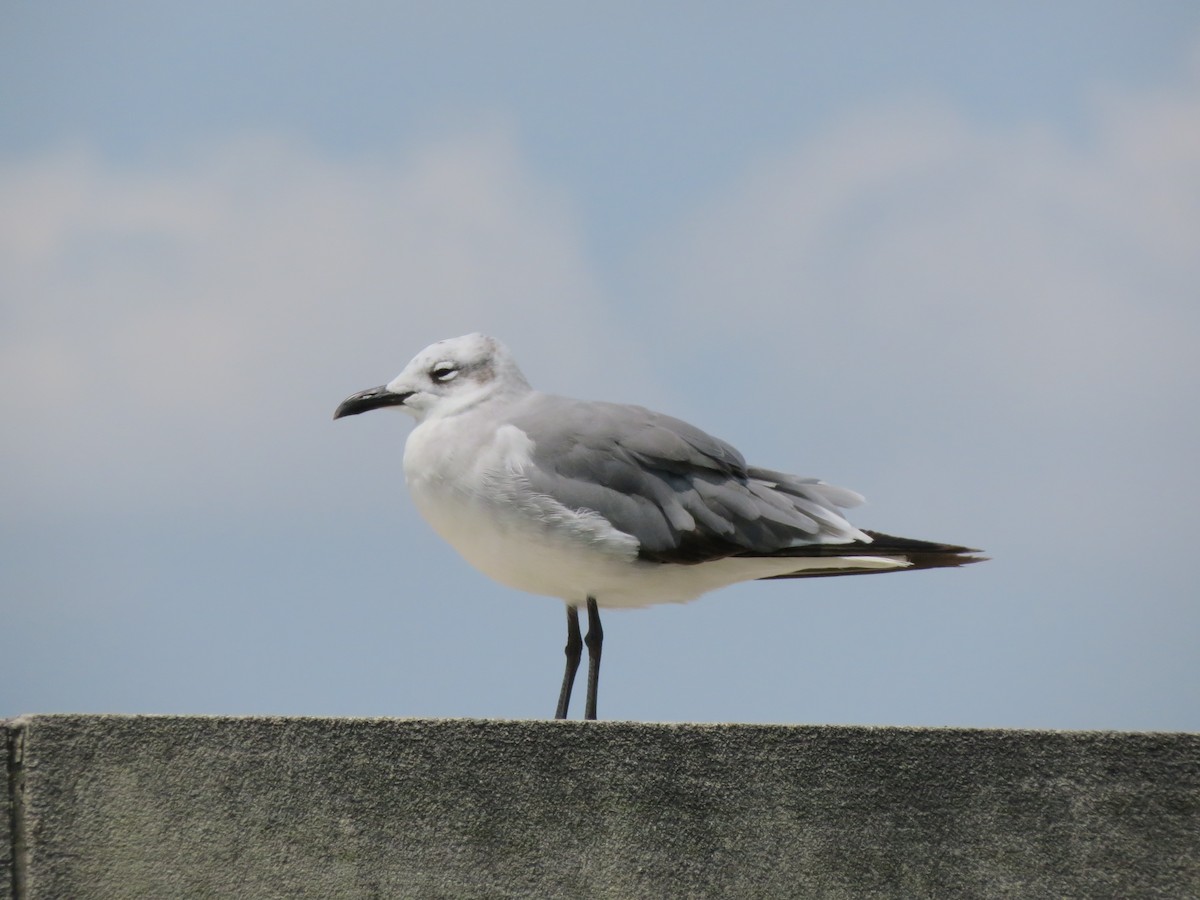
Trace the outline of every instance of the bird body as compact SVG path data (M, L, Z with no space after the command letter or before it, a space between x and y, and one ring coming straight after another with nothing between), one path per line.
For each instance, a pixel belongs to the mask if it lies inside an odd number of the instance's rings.
M727 556L689 564L673 564L639 559L640 542L634 535L621 531L595 509L567 505L552 494L532 488L533 440L517 425L504 423L520 415L523 405L545 406L561 399L533 392L525 396L490 399L453 416L425 420L407 438L404 457L405 478L416 507L435 531L475 568L497 581L521 591L554 597L576 605L593 596L601 607L641 607L657 603L689 601L715 589L746 580L775 577L832 565L827 558ZM860 555L844 565L865 569L904 568L908 563L894 557ZM583 403L583 410L598 406L600 412L607 404Z
M404 473L415 505L434 530L477 569L511 588L562 599L568 605L568 669L558 710L564 716L572 678L571 655L579 656L577 610L586 604L595 646L589 680L589 712L594 713L600 634L598 607L633 607L691 600L715 589L746 580L866 573L961 565L979 560L968 548L882 535L852 526L841 511L862 502L858 494L822 482L748 465L737 449L682 421L637 406L576 400L533 390L502 343L484 335L474 334L433 344L417 355L393 382L352 395L337 408L335 419L386 406L401 407L419 421L405 444Z

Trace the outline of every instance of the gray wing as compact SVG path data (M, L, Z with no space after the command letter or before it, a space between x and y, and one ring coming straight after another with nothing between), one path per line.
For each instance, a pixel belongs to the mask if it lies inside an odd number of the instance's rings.
M532 488L569 508L592 510L640 542L639 558L662 562L695 563L737 555L769 555L806 545L870 540L845 520L837 510L862 502L858 494L813 480L748 466L737 449L682 421L635 406L573 400L535 393L510 420L533 440L533 464L525 474Z

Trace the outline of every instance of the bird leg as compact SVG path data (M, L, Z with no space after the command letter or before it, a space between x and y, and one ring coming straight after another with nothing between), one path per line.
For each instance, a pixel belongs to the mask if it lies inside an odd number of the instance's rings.
M567 605L568 637L564 652L566 656L566 666L555 716L556 720L566 718L576 672L580 663L583 645L580 633L578 610L577 606Z
M589 663L587 693L585 709L585 720L596 720L597 694L603 635L597 604L595 598L587 597L588 631L585 640L589 655Z

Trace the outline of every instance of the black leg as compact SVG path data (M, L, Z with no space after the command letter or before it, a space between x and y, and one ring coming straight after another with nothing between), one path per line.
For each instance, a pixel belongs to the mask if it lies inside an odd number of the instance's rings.
M597 716L597 694L603 635L597 604L595 598L587 597L588 631L585 639L589 654L589 663L587 693L585 711L585 720L595 720Z
M574 681L581 657L582 645L577 606L567 606L568 636L567 643L565 647L566 666L555 716L556 720L566 718Z

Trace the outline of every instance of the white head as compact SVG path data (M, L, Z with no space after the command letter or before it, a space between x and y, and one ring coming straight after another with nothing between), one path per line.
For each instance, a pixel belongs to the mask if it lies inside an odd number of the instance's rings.
M431 416L438 417L454 414L499 394L525 392L531 388L505 346L493 338L478 332L434 343L418 353L399 375L386 385L359 392L347 398L335 411L335 419L386 406L396 406L411 414L420 422Z

